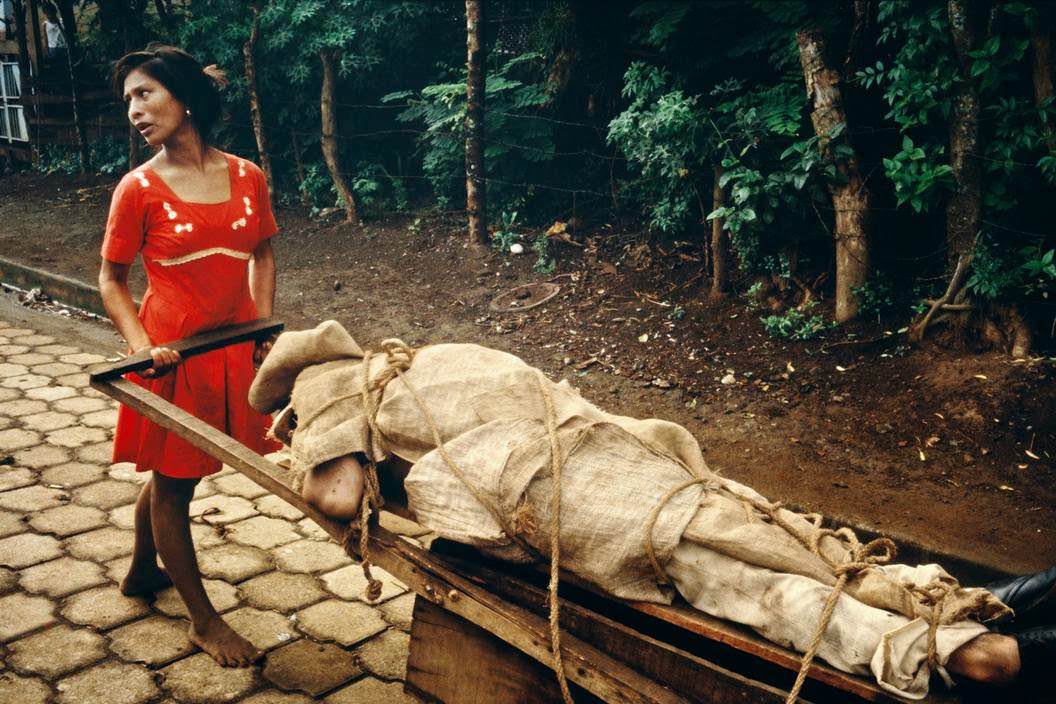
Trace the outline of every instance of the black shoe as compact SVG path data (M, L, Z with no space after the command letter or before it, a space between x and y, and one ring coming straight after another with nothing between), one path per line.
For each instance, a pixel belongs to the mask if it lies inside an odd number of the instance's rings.
M1038 607L1044 606L1048 607L1056 604L1056 565L1047 570L1030 575L1020 576L989 584L984 587L1015 612L1015 616L1001 621L1001 625L1010 625L1014 623L1021 626L1031 622L1037 623ZM1047 618L1046 622L1052 623L1052 618Z
M1019 681L1025 686L1036 685L1044 681L1048 681L1048 687L1051 691L1053 667L1056 663L1056 626L1049 626L1030 629L1013 634L1019 646L1020 664Z

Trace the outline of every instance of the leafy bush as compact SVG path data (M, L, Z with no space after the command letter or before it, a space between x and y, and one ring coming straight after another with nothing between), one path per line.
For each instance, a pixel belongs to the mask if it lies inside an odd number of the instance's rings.
M1056 250L1050 249L1046 251L1039 243L1012 252L996 243L989 237L984 237L977 243L972 262L972 271L965 285L969 292L984 299L993 300L1039 294L1046 299L1056 287Z
M879 323L881 315L895 308L896 304L896 297L893 286L889 279L878 273L872 276L863 286L851 288L859 303L859 315L863 318L870 318L875 317Z
M500 229L493 233L492 238L492 246L497 249L505 253L509 252L510 248L521 236L515 231L518 215L518 211L504 211L501 215L502 224Z
M826 321L821 314L807 315L814 306L812 305L803 311L794 308L781 315L777 314L761 318L765 330L771 337L784 339L807 340L817 337L826 331L836 327L836 323Z
M540 234L534 240L532 244L532 249L536 253L537 257L536 261L533 266L533 271L543 274L552 274L556 267L556 261L549 255L549 238L544 234Z
M89 145L89 157L92 172L110 175L124 174L128 169L128 141L106 136L93 141ZM44 174L60 173L73 175L80 171L79 149L72 145L44 144L36 152L35 169Z

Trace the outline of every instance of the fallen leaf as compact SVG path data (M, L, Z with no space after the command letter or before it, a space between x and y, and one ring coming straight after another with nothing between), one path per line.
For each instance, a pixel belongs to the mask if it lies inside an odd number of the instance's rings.
M641 343L645 343L649 341L649 336L646 332L646 334L643 334L638 337L638 341Z
M1007 485L1000 485L999 488L1000 489L1004 491L1007 491L1011 492L1016 490L1012 487Z
M836 368L836 370L842 373L847 371L846 368L843 367L839 365L837 365Z
M789 374L794 373L795 369L790 360L786 365L786 369Z
M974 378L985 380L988 380L988 376L981 374L976 374L975 373Z
M937 436L932 436L927 438L925 442L925 446L929 448L933 447L940 442L940 438Z
M940 413L937 412L932 415L934 415L940 419L943 420L945 420L944 416Z
M920 461L924 462L927 459L925 454L922 450L918 449L919 457Z
M1029 449L1025 451L1025 454L1029 457L1036 460L1040 460L1041 458L1036 454L1030 450Z
M1025 469L1026 469L1030 466L1027 464L1017 464L1017 468L1022 470Z

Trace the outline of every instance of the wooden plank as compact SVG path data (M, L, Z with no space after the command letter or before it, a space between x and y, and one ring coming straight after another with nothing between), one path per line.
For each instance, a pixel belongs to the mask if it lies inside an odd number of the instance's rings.
M179 352L184 358L211 351L230 345L268 337L282 331L284 324L272 318L267 318L236 325L223 327L181 340L157 343ZM94 368L91 374L91 381L103 381L120 377L128 373L145 370L152 367L153 363L149 350L144 350L114 363Z
M560 700L561 696L552 670L502 641L478 626L422 598L415 598L406 679L406 689L428 700L451 704L552 704ZM573 695L577 704L599 701L577 688Z
M551 663L547 620L528 611L509 604L440 565L426 553L379 526L371 528L370 560L390 573L418 594L476 624L544 664ZM348 529L347 525L330 519L308 504L284 482L285 471L215 428L128 380L118 378L109 380L93 379L91 385L227 464L297 508L318 523L332 538L341 543ZM606 701L621 704L685 704L687 700L569 634L563 638L562 648L568 679Z

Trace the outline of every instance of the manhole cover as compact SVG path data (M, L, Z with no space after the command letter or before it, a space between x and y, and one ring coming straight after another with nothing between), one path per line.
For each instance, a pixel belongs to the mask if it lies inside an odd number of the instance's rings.
M514 288L495 297L489 305L490 310L501 313L510 312L518 312L539 306L556 296L560 289L558 284L546 282L528 284Z

